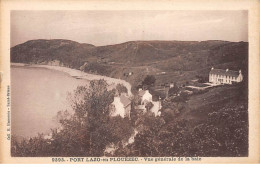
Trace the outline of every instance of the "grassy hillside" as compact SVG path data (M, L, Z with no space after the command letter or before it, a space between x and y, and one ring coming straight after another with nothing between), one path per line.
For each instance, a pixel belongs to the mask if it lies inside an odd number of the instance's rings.
M104 46L96 46L89 44L82 44L68 40L53 39L55 40L32 40L11 48L11 61L25 63L47 63L56 59L66 66L77 69L81 67L84 71L127 80L135 86L148 74L155 75L157 80L156 85L173 81L180 84L189 80L193 79L198 75L206 77L211 67L236 70L242 69L243 73L247 74L248 53L248 43L246 42L209 41L132 41L119 44ZM124 73L134 72L132 76L125 76Z
M248 101L248 91L247 87L246 82L244 82L239 84L230 86L231 85L226 85L213 88L210 89L205 91L205 93L194 95L193 95L189 98L185 104L185 107L182 112L183 112L183 117L188 118L199 120L202 120L206 118L208 113L214 111L216 111L227 106L228 105L237 105L240 103L246 105L247 105Z
M11 48L11 62L32 63L44 63L50 61L57 60L61 61L64 65L71 67L76 68L80 67L83 61L84 62L87 58L89 59L96 58L91 55L91 49L95 47L94 46L89 44L81 44L73 41L67 40L32 40L24 43Z

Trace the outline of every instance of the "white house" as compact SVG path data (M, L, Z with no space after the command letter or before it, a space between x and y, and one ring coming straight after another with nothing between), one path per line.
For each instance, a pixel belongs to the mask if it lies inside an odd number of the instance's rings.
M224 70L220 69L214 69L213 66L209 74L209 82L215 84L232 84L234 82L241 82L243 80L243 76L241 70L237 71L230 70L228 69Z
M124 95L120 95L122 96L114 97L114 100L112 104L113 108L111 111L110 115L113 116L118 116L118 115L122 117L122 118L126 117L130 118L131 105L131 101Z
M160 109L162 108L161 101L152 101L153 105L153 107L149 110L155 114L155 116L161 116L161 112Z
M144 105L149 102L152 102L152 96L149 92L148 90L139 90L139 93L138 94L141 98L141 104Z
M138 107L139 109L143 109L143 110L147 108L145 108L146 104L147 104L151 102L153 105L153 107L149 110L155 114L155 116L160 116L161 114L160 110L161 108L161 103L160 99L159 101L153 101L152 98L152 94L147 90L139 90L139 93L138 94L141 99L141 102L139 106Z

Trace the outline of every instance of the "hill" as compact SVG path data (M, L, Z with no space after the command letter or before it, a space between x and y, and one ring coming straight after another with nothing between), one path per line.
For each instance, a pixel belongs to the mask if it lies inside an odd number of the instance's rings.
M127 80L135 86L143 79L146 74L155 75L157 80L156 84L166 83L172 81L177 82L181 84L198 76L207 77L209 70L211 67L235 70L241 69L247 75L248 51L248 42L233 42L213 40L209 41L132 41L119 44L103 46L96 46L89 44L81 44L74 41L57 39L51 40L32 40L11 48L11 62L30 63L42 63L47 64L51 61L58 60L61 64L71 68L81 69L87 72L94 73ZM130 76L125 75L130 72L134 74Z
M92 58L91 53L91 49L95 47L95 46L88 44L81 44L77 42L68 40L63 40L59 39L53 40L44 40L41 39L37 40L31 40L24 43L11 48L11 62L30 63L45 63L49 61L57 60L64 64L65 65L71 67L76 68L82 64L80 63L85 61L83 60L87 58L91 59Z

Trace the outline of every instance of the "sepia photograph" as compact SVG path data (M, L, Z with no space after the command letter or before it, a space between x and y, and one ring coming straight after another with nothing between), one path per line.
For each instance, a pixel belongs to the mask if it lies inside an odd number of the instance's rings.
M248 57L249 53L248 32L248 10L105 10L12 10L10 14L11 129L11 157L248 157L249 153L248 79Z

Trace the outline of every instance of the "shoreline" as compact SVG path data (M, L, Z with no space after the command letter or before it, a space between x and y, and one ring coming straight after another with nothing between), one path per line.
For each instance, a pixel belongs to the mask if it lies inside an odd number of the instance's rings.
M84 79L89 81L93 80L97 80L104 79L109 85L122 84L128 89L128 95L131 96L132 96L131 88L131 84L125 81L125 80L113 78L105 76L100 75L96 75L88 73L78 70L66 67L59 66L45 65L35 64L17 63L11 63L11 66L28 67L34 68L32 67L41 68L45 68L47 69L59 71L70 75L72 77L78 79Z

